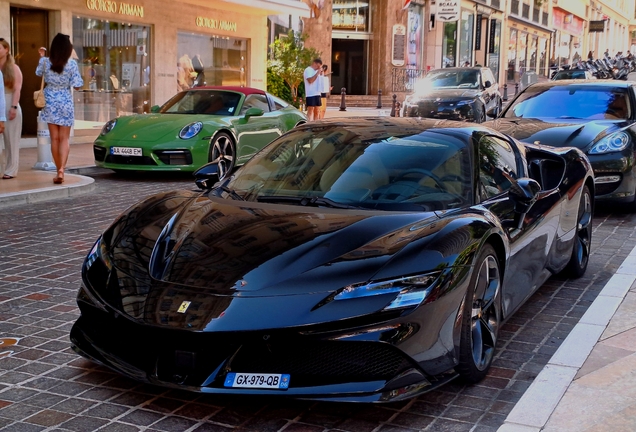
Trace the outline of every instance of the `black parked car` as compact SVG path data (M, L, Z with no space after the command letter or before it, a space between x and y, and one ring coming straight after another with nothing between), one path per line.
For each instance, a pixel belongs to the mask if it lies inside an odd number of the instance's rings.
M376 119L332 120L300 126L271 143L231 176L215 183L218 166L209 163L195 174L202 192L178 191L154 195L126 210L100 237L83 264L78 304L82 314L70 331L73 350L138 381L207 393L273 395L348 401L391 401L414 396L462 375L469 383L483 379L492 361L500 326L550 275L565 270L575 277L585 273L590 252L594 186L590 165L579 149L527 146L490 129L432 120Z
M472 121L479 123L485 121L488 110L496 107L502 109L502 99L497 82L489 68L479 67L469 68L463 67L461 68L447 68L430 71L425 77L416 83L414 93L406 97L403 106L403 117L417 117Z
M601 81L563 80L535 84L524 89L505 109L498 119L486 124L491 127L525 142L545 144L552 146L575 146L585 152L592 165L595 175L596 199L628 203L636 211L636 163L635 159L636 145L636 83L613 80Z

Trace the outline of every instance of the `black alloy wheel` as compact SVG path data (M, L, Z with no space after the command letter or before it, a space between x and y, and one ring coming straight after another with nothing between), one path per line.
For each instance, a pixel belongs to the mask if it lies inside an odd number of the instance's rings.
M466 296L463 311L459 359L459 363L456 369L462 378L471 383L477 382L485 377L494 357L496 342L501 319L501 275L498 259L495 251L491 245L486 244L478 255Z
M584 186L582 191L577 214L577 221L576 230L571 258L566 268L567 274L574 278L581 277L585 272L589 261L591 244L593 211L592 197L588 186Z
M217 164L219 179L223 179L233 171L236 161L236 149L232 138L226 133L220 132L211 141L209 153L209 161Z

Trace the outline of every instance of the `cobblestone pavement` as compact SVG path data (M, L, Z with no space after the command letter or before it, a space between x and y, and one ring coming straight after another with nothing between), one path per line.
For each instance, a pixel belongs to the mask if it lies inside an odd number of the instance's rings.
M271 399L214 397L143 385L122 377L77 356L70 348L68 333L78 314L75 298L79 284L81 263L96 238L120 212L143 197L162 190L194 187L188 177L147 176L126 177L97 173L97 190L91 195L0 210L0 337L19 339L0 339L0 429L15 431L255 431L315 432L326 431L495 431L631 249L636 245L635 215L608 210L597 211L594 224L593 252L587 274L577 281L553 277L502 327L498 353L488 377L477 385L465 385L458 380L414 400L386 405L347 404Z

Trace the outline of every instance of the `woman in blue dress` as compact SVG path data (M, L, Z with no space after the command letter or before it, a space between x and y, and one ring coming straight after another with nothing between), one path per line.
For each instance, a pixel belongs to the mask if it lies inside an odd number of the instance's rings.
M74 123L74 108L71 89L81 87L83 83L77 64L71 57L73 46L68 35L58 33L54 38L51 45L50 57L45 57L46 48L40 48L39 52L41 57L36 72L36 76L43 76L46 84L44 91L46 104L42 111L41 120L48 123L50 135L52 156L57 169L57 175L53 181L56 185L64 182L64 172L70 149L69 142L70 130Z

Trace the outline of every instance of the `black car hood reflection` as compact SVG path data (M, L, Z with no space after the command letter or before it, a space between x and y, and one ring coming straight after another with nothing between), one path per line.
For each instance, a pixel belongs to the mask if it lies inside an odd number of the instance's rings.
M484 126L490 127L525 142L532 143L538 142L542 144L557 147L570 146L585 150L590 146L609 134L623 129L630 125L630 122L623 120L599 120L571 119L549 119L502 118L486 122Z
M332 276L338 263L363 259L364 263L356 266L356 279L346 283L363 282L374 275L383 263L422 233L422 229L413 229L413 225L422 221L438 219L434 212L420 213L394 213L327 209L233 201L203 197L188 203L166 226L154 245L149 262L149 274L154 280L183 286L203 288L210 294L248 296L290 295L333 290L334 284L319 280L317 284L307 283L307 275L324 266L332 266L328 273ZM134 261L135 257L115 253L113 262L118 269L128 269L127 261ZM284 283L299 276L303 277L303 285ZM431 261L433 267L443 258L439 256ZM125 250L116 246L113 250Z
M428 91L424 93L419 93L413 94L410 98L411 101L426 100L433 100L440 99L441 101L448 100L469 100L478 97L481 91L477 89L456 89L436 89Z

